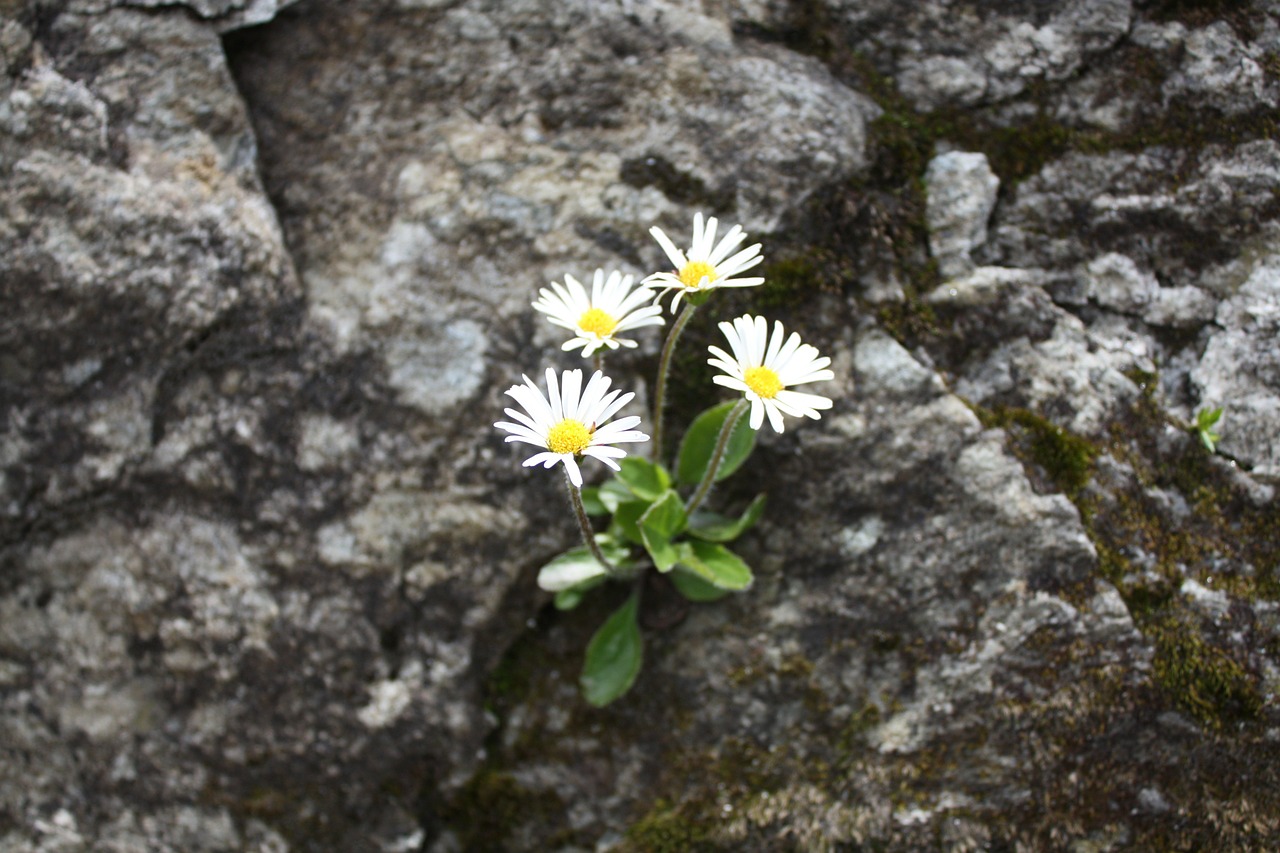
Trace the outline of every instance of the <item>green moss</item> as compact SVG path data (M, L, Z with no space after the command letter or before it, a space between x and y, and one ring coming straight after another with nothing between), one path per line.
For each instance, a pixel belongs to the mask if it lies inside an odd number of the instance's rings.
M1072 150L1094 151L1103 147L1096 134L1083 133L1053 120L1044 110L1040 110L1023 123L1012 127L990 129L982 148L988 157L993 171L1004 181L1017 183L1037 173L1049 162Z
M940 333L938 317L932 306L915 297L900 303L895 303L881 306L876 309L876 317L881 327L897 340L911 347Z
M1054 424L1043 417L1025 409L1013 407L997 407L990 410L977 410L978 416L985 426L1003 428L1010 432L1015 453L1038 466L1055 486L1070 498L1076 498L1089 480L1094 462L1099 451L1093 443Z
M1157 572L1175 586L1187 575L1244 600L1275 599L1280 593L1275 570L1280 561L1280 506L1255 504L1233 477L1228 463L1208 452L1195 436L1161 410L1154 396L1156 377L1144 377L1149 389L1124 416L1111 425L1111 452L1134 468L1138 483L1115 492L1085 520L1095 541L1116 550L1133 545L1155 556ZM1154 489L1181 494L1192 511L1175 517L1148 492ZM1183 434L1175 441L1167 437L1170 425Z
M895 96L884 101L885 111L868 126L868 147L872 156L871 178L887 183L894 182L911 190L924 191L923 178L929 162L933 156L938 129L920 115L911 110L902 100Z
M444 812L444 820L458 835L465 850L488 850L503 849L504 843L516 829L525 824L558 824L564 820L565 804L553 791L530 791L521 786L509 773L483 769L472 778Z
M714 777L718 779L724 789L736 793L739 800L778 790L786 781L784 775L779 772L780 757L764 749L754 742L740 738L729 737L719 747L711 766Z
M711 749L670 751L663 759L665 783L657 788L669 792L666 798L660 799L628 829L623 849L629 851L721 850L764 849L737 838L729 844L716 831L724 825L726 813L741 815L750 813L753 807L798 784L807 783L828 791L835 781L829 764L811 755L799 761L783 740L779 747L766 748L749 739L729 736L722 739Z
M490 676L487 685L487 693L490 698L490 702L516 700L528 692L533 671L526 659L531 656L530 643L517 643L499 663Z
M1178 705L1208 727L1221 730L1226 722L1257 719L1262 706L1262 699L1256 683L1237 662L1220 649L1206 642L1190 622L1175 615L1166 615L1145 625L1146 634L1155 641L1154 675L1158 684L1167 691Z
M1076 504L1098 554L1098 574L1117 586L1137 626L1156 646L1153 680L1164 698L1212 730L1259 718L1263 704L1255 679L1234 656L1212 640L1213 628L1190 615L1177 592L1187 576L1246 600L1274 595L1277 587L1275 567L1280 550L1280 511L1271 506L1257 507L1242 494L1224 465L1189 435L1170 441L1167 427L1174 422L1158 407L1158 375L1142 372L1129 375L1145 392L1110 425L1109 453L1129 463L1137 481L1105 482L1085 492L1099 446L1054 427L1038 415L1018 409L977 410L985 425L1009 428L1016 453L1039 466ZM1194 511L1174 510L1161 492L1179 492ZM1135 571L1128 555L1144 554L1143 570Z
M840 752L847 757L857 747L863 744L865 735L882 722L882 717L879 707L875 704L869 702L860 710L852 715L844 726L840 734L838 742Z
M1260 64L1268 78L1273 81L1280 80L1280 53L1272 52L1267 52L1261 57Z
M764 276L766 282L755 291L754 304L761 308L790 307L811 298L814 293L823 287L817 266L807 257L793 256L764 265L760 274Z
M631 849L645 853L678 853L682 851L715 850L708 840L708 833L702 824L683 815L680 810L664 800L658 800L651 811L631 826L625 835Z
M534 701L535 695L546 686L541 683L546 672L565 664L535 634L539 628L545 628L548 621L558 619L558 612L550 608L544 608L535 621L535 629L517 638L507 650L492 671L485 685L485 704L488 711L502 718L511 708Z

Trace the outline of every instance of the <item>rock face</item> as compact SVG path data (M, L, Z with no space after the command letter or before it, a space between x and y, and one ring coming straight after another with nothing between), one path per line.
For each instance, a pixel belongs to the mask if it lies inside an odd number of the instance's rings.
M946 278L953 278L972 269L971 253L987 241L987 222L996 204L999 179L992 173L986 156L980 153L948 152L932 159L925 176L927 199L926 222L930 236L930 253L937 262L940 274Z
M87 850L1275 849L1280 843L1280 442L1280 168L1277 10L1268 3L734 3L511 0L188 0L184 2L0 1L0 295L0 850ZM678 428L708 402L700 356L718 320L749 310L780 319L833 358L832 412L761 440L753 462L716 492L730 508L768 491L767 516L744 540L757 580L747 594L688 608L661 582L646 588L646 665L632 694L598 711L576 693L583 646L620 592L560 614L532 584L536 569L577 537L554 475L525 469L493 429L505 387L550 365L577 366L528 305L545 282L612 266L641 277L667 264L648 227L683 235L695 210L740 223L765 246L764 287L718 292L687 331L668 418ZM643 401L660 341L650 333L608 369ZM1199 409L1225 407L1213 455L1189 427Z

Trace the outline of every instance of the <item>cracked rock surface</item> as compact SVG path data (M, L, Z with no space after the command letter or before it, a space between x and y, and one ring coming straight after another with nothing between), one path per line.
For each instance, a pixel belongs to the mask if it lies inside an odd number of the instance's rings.
M1275 4L1117 0L1059 3L502 0L0 0L0 850L33 851L1210 849L1269 850L1280 846L1280 349L1280 25ZM708 403L702 352L720 320L749 310L780 320L833 358L832 411L761 439L753 461L713 495L730 509L768 493L766 517L740 542L757 576L752 590L711 605L687 605L661 580L644 587L645 666L632 693L601 711L582 702L576 684L586 640L625 592L611 589L562 614L533 585L537 568L576 540L557 474L528 469L490 426L519 374L578 365L528 305L546 282L604 267L642 276L667 263L647 228L683 236L696 210L738 223L764 245L764 287L717 293L687 331L667 418L677 430ZM643 407L661 339L651 328L608 369ZM1216 454L1190 428L1200 409L1221 407Z

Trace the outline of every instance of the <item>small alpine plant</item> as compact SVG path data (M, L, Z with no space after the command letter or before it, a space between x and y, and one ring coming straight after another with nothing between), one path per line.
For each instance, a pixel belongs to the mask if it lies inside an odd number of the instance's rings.
M644 574L652 569L669 577L674 587L691 602L712 602L750 587L754 578L748 564L727 546L760 520L766 497L761 493L738 515L725 515L703 507L713 485L736 471L749 457L765 420L778 433L784 432L784 416L818 419L833 400L795 387L834 378L829 359L775 322L771 335L765 318L748 314L718 324L729 350L711 345L709 364L722 372L711 381L740 395L712 406L694 418L671 461L663 453L663 410L672 356L684 327L718 287L756 287L766 279L740 275L762 261L759 243L739 250L747 234L736 224L717 242L717 219L695 213L691 245L683 252L656 226L650 231L675 268L653 274L633 288L631 275L596 270L590 294L572 275L541 290L533 307L571 335L562 348L593 360L594 371L584 382L583 370L545 368L545 391L526 375L506 392L520 408L505 408L509 420L493 424L511 441L538 448L523 466L563 467L567 492L584 543L554 558L539 570L538 583L563 611L576 607L590 591L610 581L630 585L631 595L595 632L587 648L579 685L587 702L603 707L629 691L642 665L643 643L638 617ZM635 414L614 418L635 396L616 388L602 369L605 354L620 347L636 347L637 342L617 334L647 325L665 325L659 298L673 290L672 311L684 302L662 345L654 389L650 437ZM585 486L581 463L590 457L615 472L602 486ZM647 459L619 445L641 445L650 451ZM598 533L592 517L604 519Z

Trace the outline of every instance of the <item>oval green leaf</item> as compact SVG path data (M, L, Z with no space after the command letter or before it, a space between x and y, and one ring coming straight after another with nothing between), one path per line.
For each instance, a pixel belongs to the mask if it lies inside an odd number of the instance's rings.
M766 496L762 492L753 500L740 517L736 519L706 511L695 512L689 520L688 528L690 535L706 541L715 542L729 542L739 537L759 520L764 508Z
M620 503L634 499L634 495L626 485L614 477L606 482L597 490L597 496L600 503L609 513L616 512Z
M730 590L721 589L707 582L696 575L687 573L683 568L677 565L676 570L669 575L675 587L689 601L700 603L713 602L731 594Z
M644 545L637 523L642 515L648 510L651 504L647 501L634 499L618 503L608 530L616 537L632 542L637 545Z
M580 680L580 687L587 702L596 707L607 705L625 693L632 685L642 665L642 640L637 621L638 595L632 594L624 604L612 614L596 632L589 643Z
M677 560L677 553L670 540L686 529L687 518L682 501L674 490L667 490L660 500L654 502L639 519L638 526L645 547L660 572L668 572Z
M747 589L753 581L753 575L748 565L734 553L721 545L697 540L678 543L679 554L678 565L689 573L698 577L715 587L730 591L739 591Z
M689 427L681 444L676 473L680 483L690 485L701 482L709 465L721 427L736 403L727 402L713 407L700 414ZM730 438L715 479L721 480L729 476L743 464L754 448L756 433L750 428L746 417L741 417Z
M610 511L601 500L599 487L592 486L588 486L581 489L581 496L585 512L590 516L600 516L607 515Z
M557 592L554 598L554 605L557 610L565 611L575 609L585 597L586 593L603 583L606 578L600 575L569 588Z
M670 476L663 467L637 456L627 456L619 461L620 470L615 476L629 487L635 495L648 501L658 500L671 484Z
M584 545L564 552L539 569L537 582L541 589L551 592L559 592L598 577L607 576L608 572ZM630 556L629 549L619 543L607 534L596 534L596 541L607 560L618 566Z

